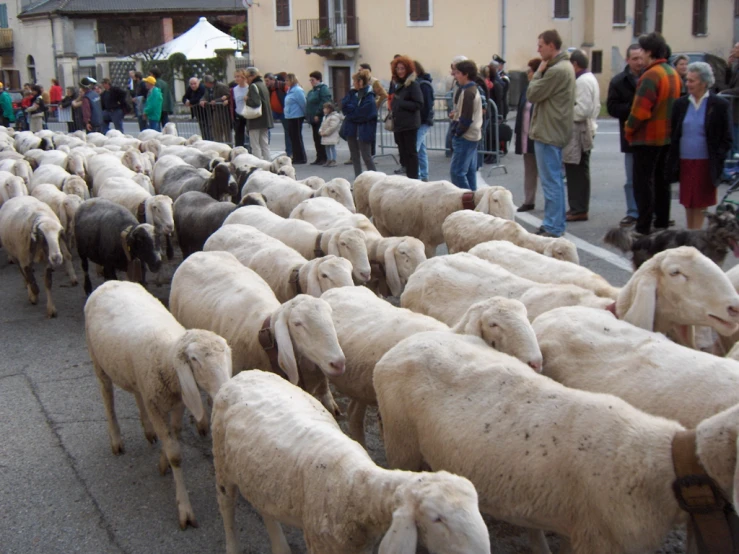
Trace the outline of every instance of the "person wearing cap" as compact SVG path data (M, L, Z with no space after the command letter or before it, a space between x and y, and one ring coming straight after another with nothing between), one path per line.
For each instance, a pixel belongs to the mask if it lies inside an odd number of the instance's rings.
M0 125L7 127L11 127L14 122L15 124L15 115L13 111L12 100L11 96L4 88L4 84L0 82L0 105Z
M143 79L148 92L145 104L143 117L148 123L148 128L161 132L161 123L163 99L161 90L156 86L157 80L150 75Z
M162 106L160 120L162 126L168 124L168 116L174 112L173 103L173 98L170 92L169 84L162 78L161 71L156 65L149 70L149 76L152 76L156 82L156 87L161 91L162 99Z
M497 54L495 54L491 60L497 64L497 75L502 83L503 84L502 103L502 111L498 114L502 116L504 121L506 120L509 109L508 100L508 95L510 87L510 79L504 69L506 62L502 57Z
M82 121L84 129L90 132L101 132L102 128L103 118L102 108L99 94L94 90L94 86L98 82L90 77L84 77L80 82L80 92L78 97L72 104L73 108L82 108Z

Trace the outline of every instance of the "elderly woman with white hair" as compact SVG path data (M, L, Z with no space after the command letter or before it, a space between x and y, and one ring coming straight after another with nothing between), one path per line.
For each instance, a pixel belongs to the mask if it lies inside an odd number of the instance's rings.
M667 164L667 173L671 182L680 181L680 203L686 208L687 229L700 229L703 225L705 208L717 204L716 188L721 176L724 161L732 145L732 134L729 103L725 99L710 92L715 80L711 66L704 62L695 62L688 65L686 83L688 94L674 102L671 120L671 144Z

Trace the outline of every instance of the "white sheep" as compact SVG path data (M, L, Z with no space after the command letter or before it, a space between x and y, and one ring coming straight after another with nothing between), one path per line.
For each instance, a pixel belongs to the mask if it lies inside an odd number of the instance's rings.
M39 184L52 184L61 189L66 181L73 176L64 169L59 166L51 164L39 166L33 173L28 186L29 192L32 192L34 187Z
M449 215L444 222L442 229L444 239L450 253L464 252L469 250L477 244L494 240L504 240L553 258L579 264L577 249L571 241L561 237L557 238L545 237L530 233L517 222L487 214L467 210Z
M327 183L323 178L316 176L311 176L297 181L307 186L314 190L318 190L321 187Z
M245 267L229 252L196 252L183 261L172 278L169 306L172 313L185 327L208 329L224 337L232 348L234 373L255 368L284 372L293 384L303 383L306 389L320 396L322 402L330 411L339 412L326 382L326 375L341 374L345 367L345 358L340 348L330 316L330 308L323 300L301 294L281 305L267 283L255 272ZM262 347L259 338L260 334L265 335L273 346L270 350L277 350L277 367L272 368L269 352Z
M412 273L426 258L424 246L420 240L413 237L383 237L369 219L362 214L352 213L342 205L330 198L312 198L302 202L290 213L290 218L308 221L321 231L326 231L333 228L355 227L364 233L370 262L373 270L373 277L371 281L371 287L384 295L399 296Z
M38 149L35 149L25 152L25 159L33 162L37 166L50 164L59 166L66 170L69 156L69 154L61 150L50 150L46 151Z
M90 193L89 188L83 179L74 175L64 180L62 187L62 192L69 195L76 195L85 200L90 199Z
M236 376L223 386L216 399L213 412L213 447L217 498L225 529L227 554L240 553L234 514L238 491L242 494L262 517L269 536L272 554L290 554L290 550L280 524L284 523L302 529L308 552L326 554L364 554L373 551L379 541L379 554L411 554L416 552L416 543L423 543L434 552L449 554L488 554L490 550L489 534L478 509L478 498L474 488L466 479L445 472L419 473L386 470L377 466L359 445L345 436L331 416L314 399L278 377L261 371L250 371Z
M471 249L469 253L489 262L496 264L521 277L542 283L573 284L592 291L599 296L616 300L620 289L611 285L607 280L598 274L578 264L546 256L529 249L523 248L509 241L500 241L496 240L481 243Z
M598 297L593 292L574 285L537 283L517 276L501 267L466 253L460 253L430 259L420 265L410 278L401 297L401 306L436 318L448 325L455 325L472 303L491 297L498 296L519 299L526 307L530 321L541 313L557 307L571 305L584 305L604 309L612 303L610 299Z
M426 256L430 259L435 253L437 246L443 243L442 225L447 216L456 211L474 207L475 211L499 216L513 220L515 209L510 191L502 187L488 187L472 192L461 189L447 181L424 183L403 177L391 176L374 184L369 193L370 207L374 223L383 236L412 236L421 240L426 248Z
M70 252L74 249L74 221L77 210L84 201L78 195L69 195L61 191L53 185L49 184L39 184L34 189L32 195L46 204L52 209L57 216L64 230L66 242Z
M28 190L25 184L21 178L16 176L10 176L4 177L0 176L0 207L5 202L11 198L28 195Z
M208 419L199 393L202 388L212 399L232 375L230 348L224 339L211 332L202 330L187 330L175 320L159 300L148 293L141 285L128 282L109 281L96 289L85 304L85 329L87 346L100 386L107 417L111 449L115 455L123 453L123 444L114 408L113 384L134 394L147 441L152 443L158 438L162 444L159 468L161 475L171 466L175 483L179 525L184 530L188 524L197 526L184 480L179 442L184 408L188 408L197 420L200 433L206 434Z
M305 199L317 197L327 197L333 199L353 213L355 208L348 180L331 180L316 191L290 178L262 170L258 170L250 175L242 189L242 195L252 192L258 192L263 194L267 200L267 204L270 210L283 217L288 217L293 210Z
M15 160L9 159L0 162L0 171L9 172L13 175L20 177L26 186L30 185L30 181L33 170L27 160Z
M383 422L383 434L389 467L416 471L424 461L433 469L441 468L469 478L478 490L481 511L497 519L531 528L532 548L536 554L550 553L541 529L557 532L568 540L565 549L575 554L656 551L673 525L686 521L675 498L672 485L676 478L672 448L675 437L692 436L678 423L642 412L614 396L570 389L536 373L516 359L495 351L478 338L434 332L410 336L388 352L375 367L374 382ZM734 477L737 471L736 436L739 431L739 405L700 423L695 432L697 447L694 452L709 475L736 505Z
M333 255L345 258L351 262L355 280L360 283L365 283L370 279L371 273L364 233L355 228L337 228L323 232L319 231L310 223L298 220L286 219L261 206L246 206L237 209L226 218L223 225L240 224L250 225L268 235L281 241L295 250L308 260L327 255Z
M364 445L364 422L367 405L377 405L376 395L372 383L372 376L375 365L388 350L408 336L424 331L445 331L478 336L492 347L519 358L537 371L541 371L542 356L536 341L533 329L527 319L526 310L519 301L497 297L477 302L470 307L459 322L452 329L434 318L396 307L377 297L365 287L342 287L325 292L322 297L332 308L332 317L341 348L346 357L346 369L344 374L329 378L337 390L351 399L348 408L348 423L350 436Z
M17 265L26 285L29 301L34 305L38 302L39 288L34 276L33 263L38 262L46 265L44 282L47 301L46 308L48 318L56 317L56 310L51 293L53 267L59 266L64 262L69 277L73 286L77 284L77 279L71 263L71 253L68 251L62 226L58 218L51 208L41 201L31 196L21 196L7 200L0 209L0 244L5 250L9 258Z
M45 138L41 138L29 131L17 132L13 137L15 148L20 154L25 154L28 150L35 149L49 150L52 149L52 140Z
M198 149L204 152L213 151L217 152L219 156L225 159L229 159L232 147L227 144L206 140L204 140L196 135L194 135L185 141L185 144Z
M357 212L368 217L372 217L371 207L369 201L369 193L374 184L383 180L388 176L384 173L375 171L364 171L354 180L353 187L353 192L355 204Z
M167 171L176 166L189 165L182 157L174 154L164 154L156 162L153 169L152 178L152 182L155 190L158 190L164 182L164 177Z
M263 160L246 152L231 157L233 167L242 169L249 168L257 168L274 173L274 174L286 176L294 180L296 179L295 169L292 165L291 159L287 156L278 156L271 161Z
M351 263L345 259L334 256L325 256L308 261L297 252L277 239L273 238L250 226L230 224L222 227L207 239L203 251L226 251L231 253L245 266L253 270L268 283L279 302L283 303L300 294L306 294L319 298L324 291L337 287L353 287Z
M677 344L658 333L654 333L615 319L611 312L580 307L567 307L553 310L537 317L533 324L544 358L544 374L568 387L594 392L609 393L648 413L677 421L688 428L694 428L702 421L730 407L739 404L739 362L688 348Z

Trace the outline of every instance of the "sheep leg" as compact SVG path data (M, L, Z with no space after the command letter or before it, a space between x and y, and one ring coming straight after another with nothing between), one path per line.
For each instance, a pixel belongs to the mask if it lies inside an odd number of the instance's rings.
M318 367L311 363L305 363L301 368L305 390L320 401L325 408L336 417L342 416L342 412L334 399L328 384L328 380Z
M27 284L28 293L28 297L31 304L35 305L37 303L39 294L39 288L34 275L33 267L30 265L26 267L21 269L21 271Z
M87 258L81 256L81 265L84 275L84 283L83 287L86 294L88 297L92 291L92 287L90 278L89 273L89 266Z
M216 486L219 510L223 520L226 539L226 550L227 554L239 554L238 539L235 526L235 504L237 487L221 485L217 481Z
M111 266L103 266L103 276L105 280L105 281L112 280L117 280L117 275L115 269Z
M108 430L113 454L118 455L123 453L124 449L120 433L120 429L115 412L113 385L112 381L95 360L93 358L93 367L100 383L100 388L107 417L108 423Z
M179 443L172 432L168 429L166 421L166 414L163 414L154 406L147 402L146 406L149 418L158 437L162 443L163 451L171 468L175 482L179 524L182 530L186 529L188 524L194 527L198 527L184 481L184 477L181 466L181 451Z
M170 235L167 235L165 239L166 249L166 255L169 261L173 260L174 256L174 249Z
M270 539L272 554L291 554L291 550L287 542L280 524L277 520L261 512L260 512L266 529Z
M528 539L532 554L551 554L551 552L543 531L539 529L527 529ZM569 542L562 539L563 540L562 544L569 546ZM563 549L561 546L559 554L565 554Z
M204 437L207 436L210 426L209 418L208 414L208 410L204 410L203 417L201 421L196 421L196 427L198 431L199 435Z
M425 244L425 254L427 259L429 259L435 256L436 252L436 247L435 245L431 245Z
M73 266L71 250L65 241L60 242L60 246L64 260L65 270L70 280L70 285L75 286L79 283Z
M393 429L398 425L386 424L382 434L385 442L386 456L388 462L388 466L393 469L399 469L411 471L420 471L422 466L423 460L415 430L407 427L403 428Z
M46 297L47 301L47 318L56 318L57 312L53 300L51 293L52 281L52 277L53 269L47 265L45 272L45 278L44 280Z
M364 427L364 423L367 404L359 401L355 399L351 399L347 411L348 419L349 435L360 444L366 448Z
M147 415L143 400L139 392L135 392L134 395L137 405L139 411L140 419L147 440L150 444L154 444L157 440L157 436Z
M170 424L172 431L174 435L178 440L181 438L181 434L183 423L183 419L185 408L184 403L181 402L175 406L170 413Z

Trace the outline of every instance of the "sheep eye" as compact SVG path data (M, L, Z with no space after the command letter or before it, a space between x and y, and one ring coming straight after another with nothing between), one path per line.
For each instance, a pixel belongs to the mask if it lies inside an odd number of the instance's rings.
M681 274L680 270L676 269L672 270L671 270L669 274L671 276L677 276Z
M341 241L340 246L346 247L348 245L344 242L342 242Z
M494 322L491 322L489 325L490 328L494 328L498 327L498 324Z
M301 321L295 321L294 324L296 327L300 327L304 325L303 324Z
M322 275L321 273L321 277L325 279L329 278L328 277L327 274L323 273Z
M442 516L437 516L433 521L433 523L443 523L443 519Z

